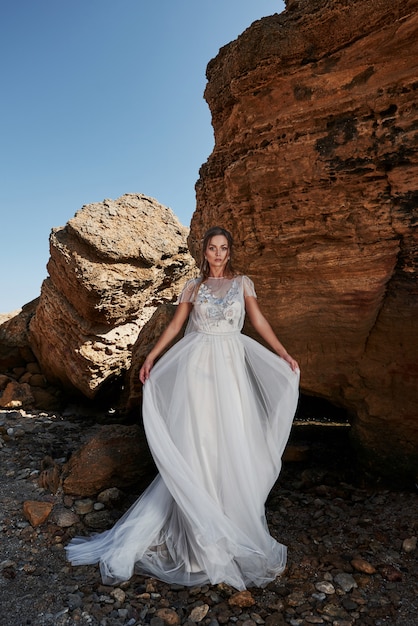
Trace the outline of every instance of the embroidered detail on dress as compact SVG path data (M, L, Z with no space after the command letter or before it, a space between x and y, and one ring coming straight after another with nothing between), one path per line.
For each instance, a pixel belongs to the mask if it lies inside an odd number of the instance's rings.
M221 306L225 308L229 306L233 303L235 297L239 292L237 281L236 279L233 279L231 286L223 297L218 297L214 296L211 290L206 283L202 283L199 289L197 297L196 302L200 304L203 303L208 303L212 304L216 306Z
M210 326L214 327L226 322L231 326L235 326L239 320L241 308L239 302L240 289L238 280L234 278L231 285L223 297L218 297L214 295L212 289L204 282L200 287L196 299L195 306L200 304L205 311L204 314Z

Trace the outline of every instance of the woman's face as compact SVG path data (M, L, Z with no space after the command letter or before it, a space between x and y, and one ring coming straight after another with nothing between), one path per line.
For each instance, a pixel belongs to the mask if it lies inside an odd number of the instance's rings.
M229 258L229 247L227 238L223 235L215 235L210 239L205 252L205 256L211 269L217 274L221 273L220 270L224 270Z

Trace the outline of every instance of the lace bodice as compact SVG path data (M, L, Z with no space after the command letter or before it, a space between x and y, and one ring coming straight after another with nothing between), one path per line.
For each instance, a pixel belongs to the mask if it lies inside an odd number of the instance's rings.
M219 334L240 331L243 325L245 316L245 296L256 296L253 283L247 276L240 275L230 279L226 278L208 278L205 282L200 284L200 279L195 279L188 282L179 298L179 302L192 302L194 306L190 315L189 322L186 333L196 331Z

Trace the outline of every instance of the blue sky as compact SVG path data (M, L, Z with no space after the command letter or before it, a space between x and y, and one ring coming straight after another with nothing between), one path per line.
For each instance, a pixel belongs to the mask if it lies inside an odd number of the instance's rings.
M205 162L213 148L213 134L209 109L203 98L206 66L222 46L233 40L255 20L284 10L284 3L280 0L10 0L0 5L0 40L2 85L0 127L1 131L0 168L0 264L1 270L0 313L14 310L38 296L49 256L48 241L51 228L64 225L82 205L133 192L143 193L172 208L182 223L188 226L195 207L195 184L201 164Z

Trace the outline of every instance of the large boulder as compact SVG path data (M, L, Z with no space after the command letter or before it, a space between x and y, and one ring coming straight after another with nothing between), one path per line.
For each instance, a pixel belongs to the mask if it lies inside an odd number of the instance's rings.
M35 313L40 298L38 298L25 305L18 311L0 316L0 408L16 408L52 410L57 410L61 408L61 401L60 390L48 384L46 379L43 375L35 356L30 346L29 327L30 322Z
M57 382L71 390L77 389L88 398L95 398L100 390L129 368L132 348L143 325L151 316L159 304L175 301L182 285L194 272L194 262L187 249L186 238L189 230L181 225L171 210L151 198L138 194L127 194L116 200L109 200L85 206L64 227L53 229L50 239L49 277L43 283L39 304L30 325L31 344L44 373L50 381Z
M189 247L197 259L203 230L217 223L230 229L236 238L236 265L255 279L260 304L289 351L301 362L303 392L323 397L347 409L352 416L354 434L371 467L385 473L416 474L418 465L418 255L417 207L418 203L417 110L418 0L400 0L394 4L383 0L308 0L289 2L286 12L257 21L237 39L223 48L208 65L206 98L211 110L216 144L197 182L197 209L192 219Z
M116 487L124 489L133 488L140 490L144 488L156 472L146 441L143 429L137 425L132 426L112 424L105 426L73 455L62 470L62 485L64 493L82 496L91 496L109 488Z

